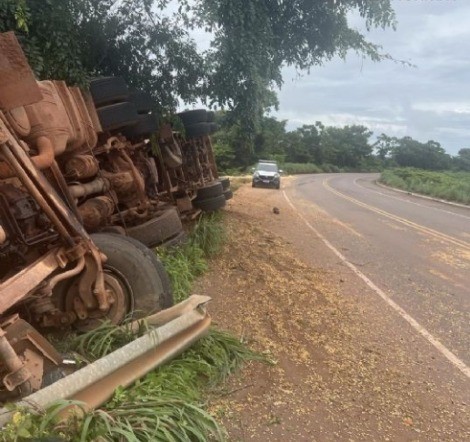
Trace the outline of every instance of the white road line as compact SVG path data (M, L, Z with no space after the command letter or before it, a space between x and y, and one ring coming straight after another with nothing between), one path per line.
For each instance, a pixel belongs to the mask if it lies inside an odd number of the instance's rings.
M353 182L357 187L388 197L399 201L404 202L415 205L421 207L434 210L445 213L449 214L466 219L470 219L470 217L465 215L453 212L435 207L429 206L412 201L402 198L387 194L361 185L357 183L358 180L364 178L356 178Z
M407 322L423 337L432 345L452 364L458 369L468 378L470 378L470 368L421 325L393 300L387 296L385 292L376 285L365 275L351 263L347 259L344 255L340 252L316 229L309 222L293 204L283 189L283 196L291 207L305 223L309 229L313 231L334 254L363 281Z

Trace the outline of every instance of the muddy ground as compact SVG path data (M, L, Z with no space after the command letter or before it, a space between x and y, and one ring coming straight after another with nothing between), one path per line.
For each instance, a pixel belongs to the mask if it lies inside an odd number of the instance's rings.
M468 403L452 384L442 384L430 361L422 355L420 338L400 331L401 324L384 306L371 297L361 281L339 262L313 234L307 230L285 201L282 191L255 189L246 184L239 189L228 206L226 220L230 238L222 254L211 263L210 271L197 284L194 292L213 296L210 311L217 326L233 332L255 349L268 355L274 364L249 363L211 402L211 409L225 425L232 441L394 440L399 441L470 440ZM324 213L318 212L317 222L330 222ZM279 209L279 215L273 212L274 207Z

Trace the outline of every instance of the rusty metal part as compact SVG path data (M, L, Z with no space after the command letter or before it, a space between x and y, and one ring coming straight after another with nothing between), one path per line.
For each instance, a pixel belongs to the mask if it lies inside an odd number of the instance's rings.
M10 110L22 106L36 102L42 99L41 93L38 87L32 71L20 46L13 32L0 33L0 109L5 110Z
M193 208L192 202L188 195L183 196L176 199L177 207L180 212L186 212L192 210Z
M104 310L108 308L109 304L104 284L102 264L102 257L97 248L93 244L87 233L70 210L65 206L52 187L34 166L27 154L23 151L14 137L10 135L3 118L0 118L0 139L6 138L6 142L0 144L0 152L17 174L23 184L51 221L66 243L71 247L75 247L77 243L77 237L86 243L86 248L89 252L86 265L91 283L88 287L90 296L96 295L100 308ZM24 297L53 271L58 266L57 262L51 261L51 257L47 254L49 258L48 265L44 266L42 262L35 263L39 272L26 274L22 272L6 281L2 285L10 296L3 296L0 300L0 312L5 304L12 305ZM19 282L14 278L21 274L25 280ZM32 270L30 265L27 270ZM83 296L88 296L82 292Z
M42 335L29 324L25 321L19 318L18 315L14 315L2 323L2 326L5 331L4 337L7 341L9 346L0 346L1 361L9 373L2 379L7 390L12 391L21 385L21 391L18 391L18 395L30 394L29 390L36 391L42 386L44 364L46 360L48 364L58 365L62 362L62 357Z
M38 293L44 294L48 296L51 295L54 288L59 282L70 278L78 274L84 269L85 265L85 259L82 255L72 269L60 273L56 275L49 279L45 286L41 287Z
M12 344L17 350L18 353L27 347L31 345L48 360L55 365L59 365L62 361L62 357L48 341L31 325L17 315L14 315L8 319L6 324L1 324L5 329L8 338Z
M108 179L104 178L98 178L88 183L82 184L75 184L69 187L69 191L74 198L79 198L88 196L94 194L106 192L110 189L110 183Z
M57 234L51 230L51 226L48 219L42 213L33 198L25 192L11 184L5 183L0 183L0 215L8 232L12 241L30 246L47 241L51 241L57 238Z
M0 118L0 140L4 134L7 138L7 142L0 143L0 153L14 171L16 176L20 179L28 191L58 230L62 237L72 246L74 242L70 234L58 216L57 211L67 210L66 209L50 184L39 174L31 160L21 148L16 139L10 135L8 129L5 127L3 119ZM53 200L48 205L47 196ZM84 231L82 227L76 229ZM72 214L66 213L70 216Z
M4 229L2 225L0 225L0 244L6 243L5 242L7 237Z
M203 139L204 145L206 149L207 155L209 160L210 168L211 171L214 179L218 179L219 177L214 154L214 151L211 138L210 136L205 136Z
M28 118L27 114L23 106L9 110L11 111L4 112L8 121L17 135L21 137L25 137L29 135L31 130L31 125Z
M65 150L69 141L73 136L73 130L64 105L54 85L51 81L43 81L38 83L40 89L43 96L42 100L36 103L24 106L31 125L31 131L26 140L34 145L37 139L44 137L50 140L52 144L55 156L62 154Z
M134 198L135 184L133 174L129 171L123 171L121 172L113 172L115 173L107 172L101 173L110 181L111 187L122 201L128 198Z
M54 161L54 150L51 142L48 138L44 137L39 137L36 141L36 146L38 150L38 155L31 157L31 160L36 167L40 170L46 169L51 166ZM15 176L15 173L8 164L4 162L0 162L0 178L10 178Z
M68 185L60 168L56 161L54 160L49 170L44 172L47 177L54 186L65 202L77 218L80 223L82 223L82 220L80 216L76 202L69 190Z
M95 329L105 320L109 321L113 324L120 324L125 318L128 312L132 310L133 302L132 295L128 287L123 287L121 282L112 274L105 271L104 278L110 304L108 310L104 311L97 309L91 311L86 309L78 293L78 285L76 282L69 287L65 296L64 308L66 312L73 312L80 320L73 325L78 330L84 332Z
M85 227L88 232L96 232L99 228L104 227L114 211L114 203L111 198L104 196L99 196L87 200L79 206L79 211Z
M4 312L8 309L27 296L28 293L38 286L50 275L56 270L61 267L58 257L59 250L54 249L13 276L0 284L0 313Z
M111 303L108 297L105 285L102 263L105 261L105 257L96 248L92 249L90 254L85 256L86 264L84 272L80 279L78 288L80 297L88 310L94 310L96 307L96 303L98 303L98 308L103 311L107 311Z
M13 348L4 330L0 327L0 363L6 368L7 374L3 377L2 382L8 391L13 391L17 386L22 384L28 380L31 375Z
M81 123L85 130L86 136L86 141L84 145L91 149L95 147L98 140L97 129L102 127L100 126L95 126L92 116L92 114L97 114L95 109L91 110L89 109L85 100L84 93L77 87L69 87L69 90L73 98L80 115Z
M87 91L81 90L81 93L84 103L95 133L97 134L103 132L101 124L91 94L87 89Z
M66 83L62 81L53 81L52 85L55 89L63 104L69 120L70 128L70 135L68 139L66 150L73 151L79 148L86 147L90 149L96 146L97 140L97 135L92 122L85 103L79 89L67 87Z
M141 337L108 355L45 388L25 398L17 405L25 406L34 410L43 409L53 402L62 399L77 400L85 403L86 408L91 409L95 408L111 397L118 386L126 387L156 367L165 363L182 352L207 333L210 325L210 317L206 311L205 306L210 297L193 295L186 301L171 308L169 313L162 311L148 318L149 322L149 331ZM13 412L7 409L0 409L0 426L4 425L11 419Z
M99 171L99 164L97 160L91 155L75 155L65 162L64 169L65 174L68 180L69 179L75 180L80 179L86 179L91 178L97 175Z

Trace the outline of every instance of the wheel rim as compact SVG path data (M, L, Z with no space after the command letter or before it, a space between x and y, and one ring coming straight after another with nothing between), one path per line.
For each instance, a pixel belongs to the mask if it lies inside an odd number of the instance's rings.
M88 318L82 320L78 319L73 325L77 330L85 332L95 329L104 321L109 321L113 324L120 325L128 314L133 311L134 305L134 298L132 290L129 283L122 273L112 267L104 265L104 276L105 288L113 302L107 311L102 311L97 308L88 312ZM78 281L75 281L67 292L65 299L65 310L68 312L75 312L74 306L75 302L82 302L78 292Z

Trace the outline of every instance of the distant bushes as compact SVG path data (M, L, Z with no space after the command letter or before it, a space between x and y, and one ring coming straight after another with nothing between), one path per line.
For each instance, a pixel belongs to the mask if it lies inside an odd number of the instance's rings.
M470 204L470 172L439 172L410 168L401 168L383 171L381 175L380 181L387 185L404 190L447 200L459 202L465 204Z
M340 168L334 165L328 164L319 165L312 163L285 163L280 166L283 171L287 174L303 174L326 173L334 173L341 172Z

